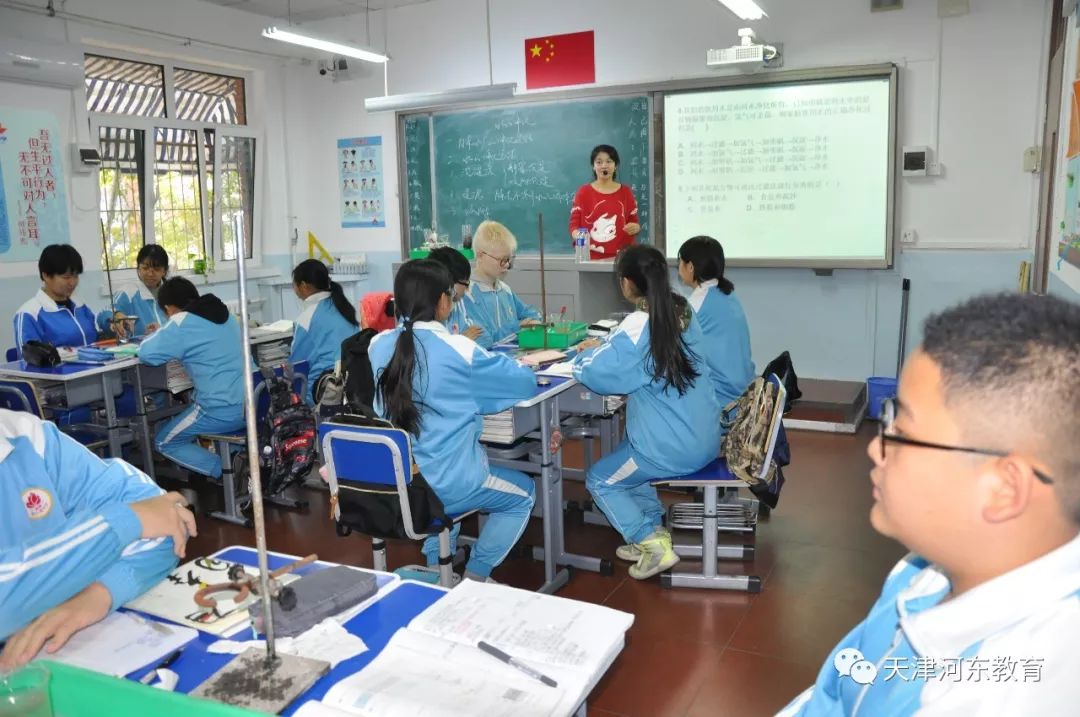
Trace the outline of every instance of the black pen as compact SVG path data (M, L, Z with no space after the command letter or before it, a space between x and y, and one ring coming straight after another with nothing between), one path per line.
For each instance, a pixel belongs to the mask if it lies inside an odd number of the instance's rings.
M159 669L164 669L169 667L176 662L182 653L182 649L176 649L155 666L140 679L141 684L149 684L153 679Z
M553 679L537 671L487 642L481 641L478 644L478 648L533 678L538 680L545 685L552 687L557 687L557 682Z

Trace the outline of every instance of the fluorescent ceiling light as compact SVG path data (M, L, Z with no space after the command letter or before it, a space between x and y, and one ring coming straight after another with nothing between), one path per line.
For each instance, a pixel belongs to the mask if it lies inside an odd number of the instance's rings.
M470 102L483 102L513 98L516 90L516 83L502 83L425 93L416 93L365 98L365 108L366 112L393 111L423 109Z
M324 51L332 54L345 56L375 63L385 63L390 58L386 55L349 45L322 39L305 34L278 29L277 27L271 26L263 30L262 35L268 38Z
M741 19L748 20L758 20L767 16L764 10L753 0L718 0Z

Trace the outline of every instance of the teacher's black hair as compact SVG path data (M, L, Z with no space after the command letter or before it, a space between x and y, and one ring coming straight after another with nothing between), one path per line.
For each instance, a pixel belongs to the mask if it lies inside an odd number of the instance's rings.
M694 355L687 345L684 336L684 328L689 320L687 300L671 291L667 261L659 250L652 246L637 244L622 250L616 258L615 271L617 278L629 280L636 288L638 296L646 300L649 319L650 347L653 378L664 382L664 387L673 386L681 396L692 386L699 375L693 364Z
M612 160L615 164L616 168L612 175L613 181L617 176L617 170L620 163L618 152L612 145L602 144L594 147L590 154L590 168L600 153L606 153ZM594 179L598 179L595 170L593 172Z

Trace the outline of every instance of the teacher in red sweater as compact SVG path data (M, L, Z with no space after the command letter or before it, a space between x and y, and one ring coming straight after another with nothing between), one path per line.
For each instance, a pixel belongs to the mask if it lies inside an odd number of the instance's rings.
M570 215L569 230L572 240L577 230L584 229L590 233L587 240L590 251L590 259L613 259L619 250L634 243L633 237L640 231L637 203L629 187L616 181L619 158L617 150L613 146L601 144L595 147L589 155L595 180L581 186L576 193Z

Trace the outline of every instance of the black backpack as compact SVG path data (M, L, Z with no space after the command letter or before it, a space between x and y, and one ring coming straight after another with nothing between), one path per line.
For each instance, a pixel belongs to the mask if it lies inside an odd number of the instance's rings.
M301 481L309 473L317 458L317 446L316 423L313 411L294 391L292 368L285 364L282 369L282 376L275 375L270 369L262 368L264 383L269 396L269 407L265 421L259 428L260 464L263 489L269 495L276 495L292 485Z
M368 353L370 342L379 333L375 330L368 328L363 330L343 341L341 348L341 372L344 390L343 403L343 411L351 414L374 417L374 406L376 386Z

